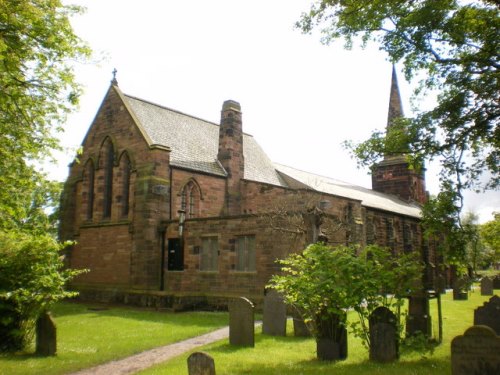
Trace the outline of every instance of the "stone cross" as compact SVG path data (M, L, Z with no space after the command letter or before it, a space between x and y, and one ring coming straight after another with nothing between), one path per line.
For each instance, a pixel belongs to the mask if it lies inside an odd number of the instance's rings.
M255 343L254 334L254 305L247 298L241 297L230 302L229 307L229 339L230 345L241 346L254 347Z
M264 298L263 315L263 325L262 332L265 334L275 336L286 336L286 326L287 322L286 311L286 306L282 295L273 289L267 290Z
M496 334L500 336L500 297L496 295L489 299L489 301L484 303L483 306L478 307L474 312L474 325L484 325L490 327Z
M478 375L500 374L500 339L491 328L484 326L473 326L466 330L464 335L455 337L451 343L451 361L452 375L471 375L480 374Z
M215 365L214 360L211 356L206 353L202 352L195 352L190 355L187 360L188 364L188 375L216 375L215 369Z
M46 312L43 312L38 319L36 323L36 354L43 356L52 356L56 355L57 348L56 331L56 327L50 314Z
M380 306L373 311L369 318L370 350L370 360L378 362L391 362L397 360L399 357L399 345L397 325L397 319L394 313L387 308L382 306Z

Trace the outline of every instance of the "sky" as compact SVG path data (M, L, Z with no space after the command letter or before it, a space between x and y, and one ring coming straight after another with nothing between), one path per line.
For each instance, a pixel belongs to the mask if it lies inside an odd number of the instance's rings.
M375 44L363 49L356 47L349 51L344 49L342 41L329 46L321 45L319 34L305 35L293 26L302 12L309 10L311 0L143 0L139 1L119 0L68 0L63 2L86 6L86 13L72 18L74 31L94 50L93 61L85 64L75 63L76 78L84 87L79 109L69 117L61 141L66 151L57 155L57 165L49 170L51 177L63 181L67 176L68 168L89 127L110 84L113 69L117 70L117 81L122 92L219 124L222 103L230 98L241 103L243 115L243 130L254 137L272 161L370 188L371 180L367 169L357 169L356 162L342 146L344 140L359 142L367 139L374 130L383 130L386 126L392 65ZM467 194L465 210L477 213L482 222L492 219L492 211L500 211L500 192L484 194ZM396 65L405 114L412 115L410 98L415 82L405 82L400 66ZM438 193L437 165L429 164L426 176L427 189L432 194ZM418 103L423 108L432 104L431 100Z

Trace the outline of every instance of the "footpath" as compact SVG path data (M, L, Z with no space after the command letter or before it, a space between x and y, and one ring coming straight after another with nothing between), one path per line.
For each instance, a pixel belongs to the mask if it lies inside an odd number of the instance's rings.
M206 334L182 341L145 351L132 356L102 364L94 367L81 370L70 375L117 375L132 374L165 361L201 346L212 343L216 341L224 339L229 336L229 327L225 327Z

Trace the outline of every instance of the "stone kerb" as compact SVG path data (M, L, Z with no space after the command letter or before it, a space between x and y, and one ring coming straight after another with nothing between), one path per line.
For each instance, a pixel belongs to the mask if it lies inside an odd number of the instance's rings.
M373 311L369 318L370 350L370 360L378 362L391 362L397 360L399 357L399 345L397 325L397 317L388 308L381 306Z
M481 280L480 288L481 292L481 295L493 295L493 281L491 278L487 277L483 277Z
M238 346L253 347L255 346L254 328L254 305L247 298L241 297L234 300L229 303L229 341L230 345Z
M41 314L36 323L36 354L43 356L52 356L56 355L57 347L56 330L56 326L50 314L46 312Z
M483 306L478 307L474 312L474 325L482 325L490 327L496 334L500 336L500 297L496 295L489 299L489 301L484 303Z
M195 352L190 355L187 360L188 364L188 375L216 375L215 369L215 365L214 360L211 356L206 353L202 352Z
M500 374L500 339L490 327L480 325L471 327L465 331L464 335L455 337L451 343L451 361L452 375L496 374Z
M286 306L282 295L274 289L267 290L264 298L263 311L263 325L262 332L265 334L275 336L286 336L286 325L287 321L286 310Z

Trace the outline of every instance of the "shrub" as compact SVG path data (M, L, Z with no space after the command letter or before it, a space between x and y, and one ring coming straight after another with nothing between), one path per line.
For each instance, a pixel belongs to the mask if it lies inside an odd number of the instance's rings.
M64 270L63 259L60 252L65 246L49 235L34 235L18 232L0 232L0 351L13 351L23 349L30 343L33 337L35 322L41 312L46 310L55 302L64 298L76 295L64 289L66 282L82 271Z

